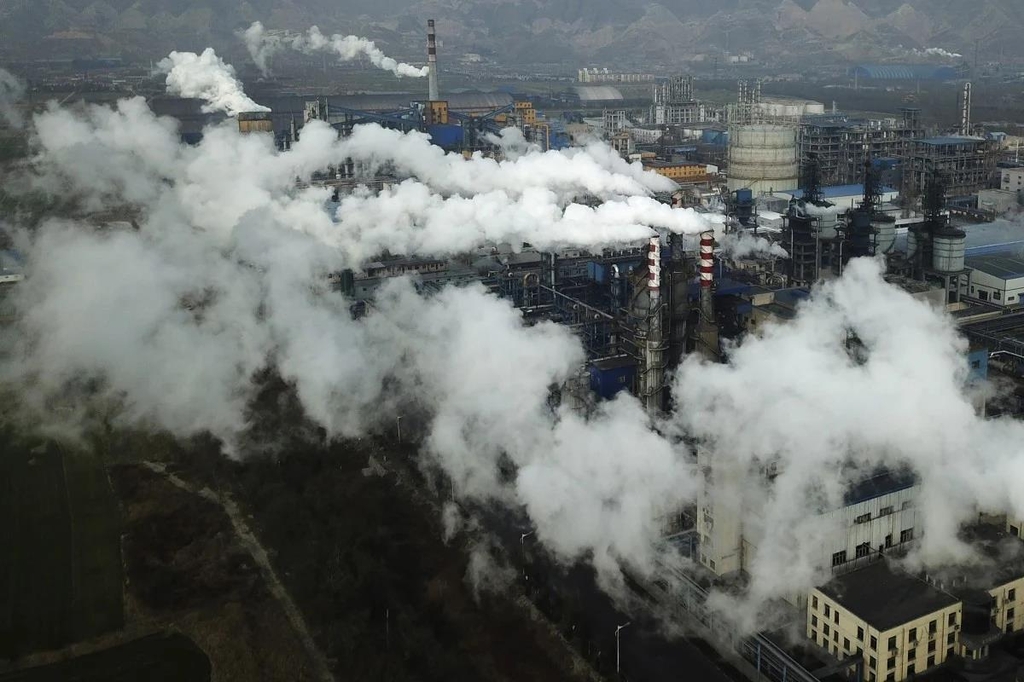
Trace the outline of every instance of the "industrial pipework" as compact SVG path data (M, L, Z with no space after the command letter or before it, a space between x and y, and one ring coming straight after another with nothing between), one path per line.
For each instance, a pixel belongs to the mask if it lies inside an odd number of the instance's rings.
M438 101L440 97L439 92L435 27L435 20L431 19L428 22L428 100L432 102Z

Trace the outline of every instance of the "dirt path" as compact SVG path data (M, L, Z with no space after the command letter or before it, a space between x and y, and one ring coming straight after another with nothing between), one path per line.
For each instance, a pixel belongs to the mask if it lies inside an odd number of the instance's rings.
M278 578L267 553L257 537L250 529L237 504L227 496L220 496L208 487L199 489L174 474L167 471L164 464L153 462L143 462L144 466L165 478L176 487L209 500L221 507L227 515L242 545L252 556L258 566L270 592L278 600L295 632L297 633L313 664L318 678L323 682L335 682L326 659L315 642L306 624L305 619L288 592Z

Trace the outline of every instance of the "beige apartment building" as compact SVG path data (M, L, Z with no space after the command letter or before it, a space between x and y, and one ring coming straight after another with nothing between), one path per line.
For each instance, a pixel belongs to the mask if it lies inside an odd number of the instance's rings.
M890 569L884 560L876 560L861 568L836 578L826 585L812 591L807 612L807 636L841 660L859 655L864 661L864 679L868 681L899 682L940 664L957 651L961 621L962 605L959 599L915 577Z

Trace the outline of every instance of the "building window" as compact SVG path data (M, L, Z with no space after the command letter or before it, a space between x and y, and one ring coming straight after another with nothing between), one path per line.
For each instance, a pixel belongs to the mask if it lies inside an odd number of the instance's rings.
M952 626L956 624L956 614L957 613L953 612L948 615L948 626Z
M865 543L860 544L856 548L856 558L860 558L868 556L871 552L871 548L870 543Z
M954 647L948 647L946 653L946 655L947 659L955 654L954 653Z
M1015 588L1011 588L1007 593L1007 600L1011 601L1015 601Z
M1013 632L1014 627L1013 626L1013 622L1009 620L1006 624L1005 629L1005 633L1009 634Z
M895 673L889 673L886 677L886 682L895 682Z
M840 633L838 629L834 630L833 631L833 641L838 644L839 638Z
M927 667L930 668L934 666L935 664L935 657L936 656L932 655L928 657L927 662Z
M955 640L955 633L951 632L947 635L947 644L950 645L954 644Z
M901 531L900 538L900 543L907 542L913 539L913 534L914 528L909 528Z
M929 633L934 635L937 631L937 620L932 620L929 624Z
M870 649L872 650L876 650L877 648L877 639L875 636L871 636L870 639Z
M1010 526L1010 533L1015 536L1019 536L1019 530L1017 526L1011 525Z
M907 500L902 503L902 510L906 510L912 507L913 505L913 501L911 500Z
M863 641L864 637L864 631L863 627L858 626L857 631L857 640L859 641Z
M869 668L874 669L876 666L876 661L875 657L869 657Z
M832 566L837 566L845 563L846 559L846 551L845 550L838 552L834 553L832 557Z
M994 300L1000 300L1001 296L1001 294L999 290L994 290L992 294Z
M712 571L716 570L716 563L713 559L709 561L710 568Z
M850 641L848 638L844 638L843 647L844 647L844 651L849 651L850 649Z
M916 648L911 648L908 652L906 657L908 661L912 661L916 659Z
M826 618L830 617L831 613L831 609L829 604L825 604L824 609L824 614Z
M931 640L928 644L928 653L935 652L936 648L936 642L935 640Z
M988 301L989 299L989 295L987 291L985 290L980 290L979 293L978 291L980 300L984 301Z
M891 669L895 668L896 658L894 657L890 657L887 661L886 669Z
M827 637L830 633L830 628L828 624L824 624L823 627L823 634Z
M834 617L833 619L835 624L838 625L839 623L839 612L837 609L834 613Z
M891 651L895 650L896 648L897 639L896 636L893 636L889 638L888 643L888 650Z
M812 629L810 638L816 643L817 643L818 638L818 634L816 630Z
M879 517L889 515L893 513L893 507L891 506L880 508L879 513Z
M816 616L812 616L811 619L811 626L815 628L817 627L818 621Z
M913 643L917 641L917 628L911 628L908 632L908 638L909 642Z
M815 610L818 608L818 600L817 596L813 596L812 599L812 609Z
M912 664L907 666L907 677L913 677L915 673L915 665Z
M1015 610L1014 608L1009 608L1006 613L1006 618L1009 622L1014 620Z
M861 524L865 523L870 522L872 517L870 513L866 513L858 516L854 520L856 524Z

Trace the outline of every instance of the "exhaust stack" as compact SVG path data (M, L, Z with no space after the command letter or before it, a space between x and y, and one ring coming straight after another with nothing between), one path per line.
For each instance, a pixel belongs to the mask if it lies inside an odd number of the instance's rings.
M429 70L428 77L428 100L432 102L440 99L439 91L435 27L435 20L431 19L428 22L428 66Z
M711 230L700 234L700 311L703 318L710 321L714 319L712 299L713 269L714 234Z

